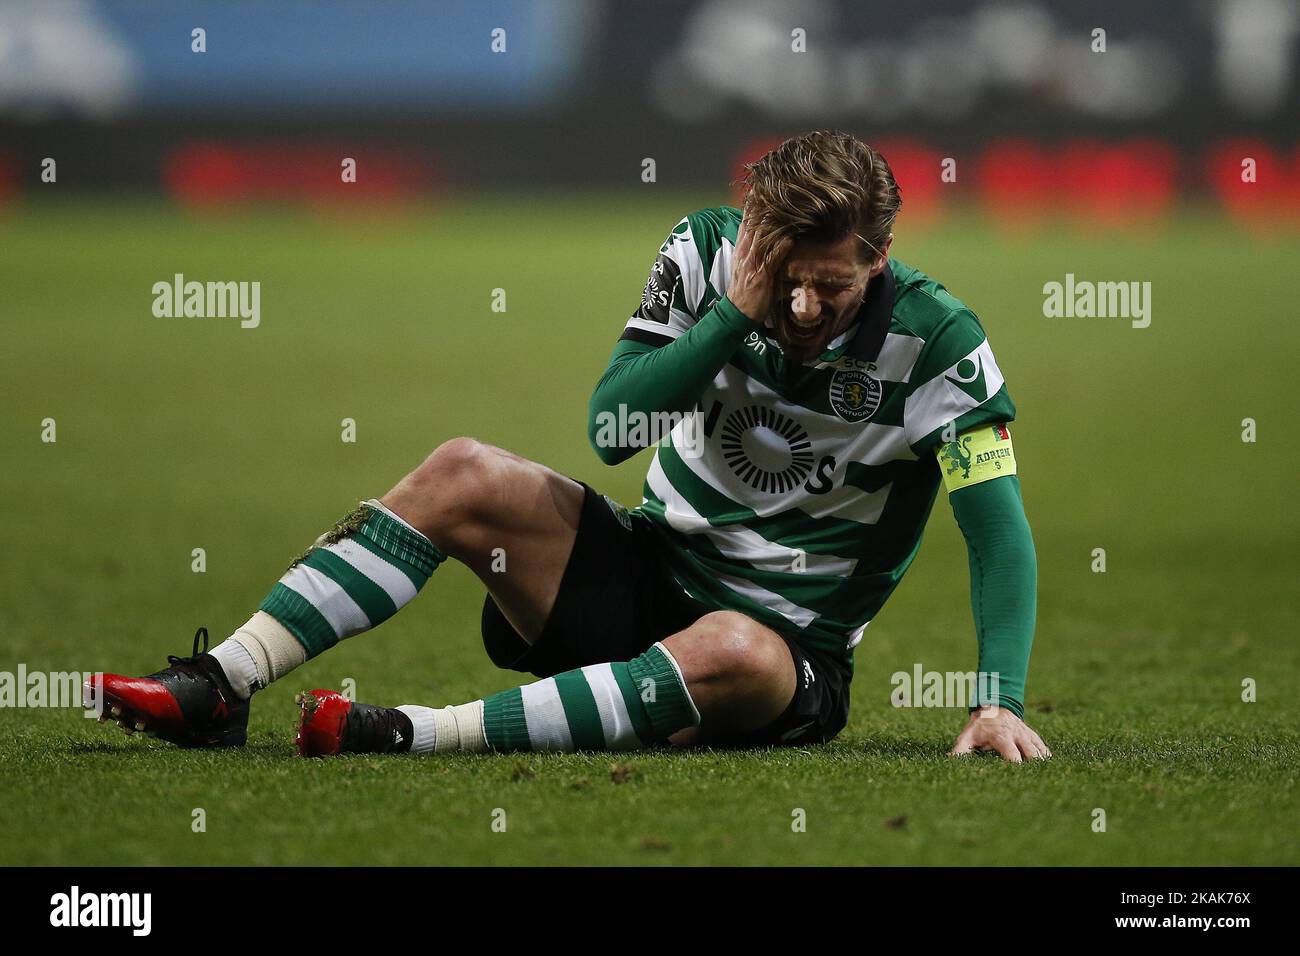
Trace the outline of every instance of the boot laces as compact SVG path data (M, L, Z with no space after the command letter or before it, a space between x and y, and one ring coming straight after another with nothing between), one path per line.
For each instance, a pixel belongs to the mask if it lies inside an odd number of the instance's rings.
M184 664L195 664L199 655L207 653L209 646L209 639L207 627L199 627L195 633L192 648L192 655L188 657L180 657L173 655L168 655L168 663L173 666ZM202 643L202 650L200 650L200 639Z

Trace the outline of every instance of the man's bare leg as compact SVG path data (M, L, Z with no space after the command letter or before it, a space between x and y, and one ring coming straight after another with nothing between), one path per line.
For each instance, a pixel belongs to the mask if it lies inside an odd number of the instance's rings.
M184 746L237 746L245 743L250 695L341 640L379 625L411 601L442 562L452 556L469 565L488 585L509 620L528 641L536 638L549 615L576 535L583 495L580 485L540 465L468 438L460 438L444 443L381 500L370 500L346 515L291 564L250 619L208 654L205 629L195 635L193 657L172 659L169 668L145 677L108 674L87 681L83 693L129 731L144 730ZM506 554L512 574L492 573L493 556Z
M377 626L412 600L439 564L450 556L464 562L484 580L505 614L526 641L535 640L550 613L576 534L583 496L581 485L543 466L470 438L445 441L381 499L367 502L340 521L290 567L251 619L212 652L238 696L245 698L345 638ZM511 573L493 573L492 564L497 555L504 555Z
M796 675L790 650L782 638L765 626L737 612L714 612L663 642L680 666L687 688L701 715L701 725L679 731L669 739L676 746L704 744L761 729L777 720L789 705L796 691Z
M540 464L470 438L457 438L440 446L380 501L420 531L447 555L464 563L483 581L507 619L528 643L535 641L551 612L576 535L583 499L583 488L576 482ZM503 552L510 571L501 574L493 570L494 559Z

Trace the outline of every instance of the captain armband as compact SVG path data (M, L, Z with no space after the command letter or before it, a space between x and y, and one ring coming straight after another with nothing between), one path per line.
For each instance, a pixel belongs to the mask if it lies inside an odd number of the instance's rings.
M981 426L961 434L953 441L942 444L936 451L945 486L950 492L1002 476L1016 474L1016 465L1009 428L1005 423L988 426Z

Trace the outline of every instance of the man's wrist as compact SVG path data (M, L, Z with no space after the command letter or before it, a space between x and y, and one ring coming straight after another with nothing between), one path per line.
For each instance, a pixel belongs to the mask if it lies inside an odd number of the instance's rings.
M734 332L751 331L756 324L727 297L723 296L716 301L711 311L717 314L723 325Z
M982 709L999 709L1003 708L1009 711L1017 717L1023 720L1024 714L1024 707L1023 703L1013 698L1000 695L996 703L991 701L972 705L967 710L972 714Z

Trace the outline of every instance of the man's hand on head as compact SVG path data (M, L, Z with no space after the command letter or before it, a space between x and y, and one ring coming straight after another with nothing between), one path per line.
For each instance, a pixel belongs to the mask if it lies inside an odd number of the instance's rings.
M1001 758L1011 762L1021 762L1026 759L1043 759L1051 757L1051 752L1038 734L1006 707L986 706L971 712L968 722L958 737L949 755L956 756L977 752L997 752Z
M752 323L761 324L770 312L775 283L775 273L788 253L793 240L789 237L782 237L774 242L766 241L766 237L758 236L747 214L742 220L738 232L733 265L726 296Z

